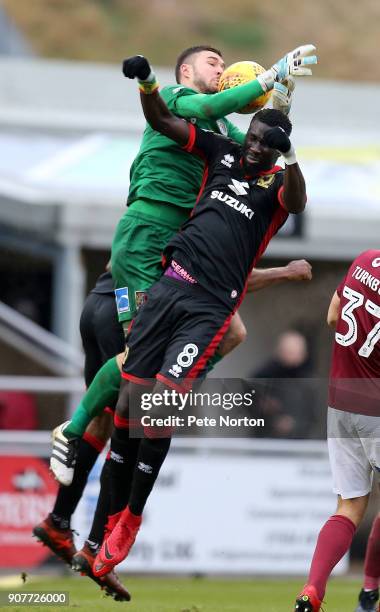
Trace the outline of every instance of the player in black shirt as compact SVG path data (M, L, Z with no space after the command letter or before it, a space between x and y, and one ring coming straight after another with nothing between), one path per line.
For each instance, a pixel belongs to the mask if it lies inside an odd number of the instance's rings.
M110 516L109 529L112 533L105 541L94 563L94 575L103 576L127 556L140 526L143 509L170 446L170 431L156 431L146 427L141 441L132 484L128 497L122 501L123 487L120 481L125 448L129 435L129 404L145 391L159 393L168 387L179 392L190 389L194 379L205 374L207 362L214 353L245 293L248 276L272 237L286 220L288 213L302 212L306 202L305 183L290 141L291 123L280 111L269 109L261 111L252 119L243 147L222 136L202 130L173 115L168 109L155 88L143 83L151 80L152 72L146 59L139 56L129 59L129 76L142 82L141 101L146 119L154 129L171 138L190 152L198 154L205 159L205 174L200 195L191 216L165 250L166 272L148 293L148 299L137 315L127 339L128 348L123 367L123 379L114 421L115 427L110 450L119 457L113 485L114 507L126 508ZM281 151L285 161L285 169L274 165Z

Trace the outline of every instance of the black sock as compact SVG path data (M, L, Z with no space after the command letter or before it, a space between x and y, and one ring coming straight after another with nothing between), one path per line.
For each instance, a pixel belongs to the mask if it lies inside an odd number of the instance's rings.
M100 491L96 509L91 529L87 541L90 546L93 550L97 550L102 543L104 538L105 528L109 514L113 514L120 510L111 511L111 462L108 457L103 467L100 479ZM132 440L132 442L127 444L125 450L127 456L127 460L124 466L123 477L124 478L122 487L124 497L126 501L121 501L125 505L119 509L125 508L130 492L131 483L139 445L139 440Z
M103 466L100 478L100 490L96 508L90 532L88 537L87 542L94 551L97 550L102 543L104 536L104 531L110 509L110 462L108 456Z
M57 527L66 528L70 527L70 520L83 493L88 477L89 473L94 465L99 455L99 450L82 438L79 445L77 461L74 472L73 480L71 486L60 486L52 513L52 518Z
M133 477L141 440L137 438L129 438L129 429L123 428L115 427L111 440L111 448L109 465L110 469L111 499L110 515L116 514L124 509L127 505L131 489Z
M147 500L159 473L162 464L165 459L170 447L171 438L145 438L140 441L140 446L130 494L128 504L130 511L136 515L141 515Z

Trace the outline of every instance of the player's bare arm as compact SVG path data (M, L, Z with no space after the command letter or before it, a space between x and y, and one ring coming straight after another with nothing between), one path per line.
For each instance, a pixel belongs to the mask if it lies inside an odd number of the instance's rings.
M157 90L152 94L146 94L141 91L140 96L142 106L145 117L148 122L153 129L170 138L182 146L186 145L189 139L189 126L187 122L177 117L171 113L163 100Z
M284 177L284 186L283 199L285 207L290 213L296 214L301 212L305 209L307 198L304 178L298 163L290 165L286 165Z
M285 266L265 269L260 269L254 268L249 276L247 284L247 291L250 292L258 291L267 287L286 281L310 281L312 278L312 267L309 262L303 259L299 260L294 260L290 262Z
M123 61L123 72L125 76L132 79L137 78L140 90L142 108L146 119L152 128L175 141L182 146L188 142L189 134L189 126L185 121L177 117L170 112L165 103L158 92L159 85L153 72L147 60L142 56L134 56Z
M340 298L336 290L332 298L328 309L327 318L327 322L330 327L335 328L339 317L340 303Z
M285 162L284 185L283 196L283 203L286 209L290 213L296 214L303 211L305 207L307 199L305 181L301 170L297 162L294 148L289 137L281 127L274 127L265 133L263 140L265 145L278 151L282 156Z

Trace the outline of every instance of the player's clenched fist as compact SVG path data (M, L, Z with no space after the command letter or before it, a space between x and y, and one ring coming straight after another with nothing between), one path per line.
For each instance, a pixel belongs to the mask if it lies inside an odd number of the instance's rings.
M303 259L299 260L294 260L288 263L286 267L287 271L287 279L295 281L312 280L312 267L309 262Z
M137 78L139 84L139 88L142 93L149 95L155 92L159 88L159 84L153 71L147 59L141 55L136 55L123 60L122 70L125 77L132 79Z
M151 68L148 61L144 56L140 55L136 55L131 57L124 60L122 66L122 70L125 77L132 79L137 77L138 79L143 81L147 79L151 72Z
M270 148L275 149L281 152L286 154L291 148L291 142L288 136L282 128L277 126L268 130L265 134L263 138L263 144Z
M297 164L296 153L288 136L284 130L280 126L276 126L266 131L263 137L262 142L264 145L272 149L275 149L281 153L286 165Z

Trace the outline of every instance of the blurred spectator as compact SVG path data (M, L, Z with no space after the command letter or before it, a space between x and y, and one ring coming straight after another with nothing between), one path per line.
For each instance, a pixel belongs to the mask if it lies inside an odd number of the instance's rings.
M257 370L255 372L253 376L259 378L302 378L310 376L311 370L307 342L304 336L300 332L289 330L280 335L275 348L274 355L271 359Z
M28 393L17 391L0 391L0 430L33 430L37 428L37 411L34 398Z
M312 371L307 342L305 337L296 330L288 330L279 336L273 356L270 360L251 374L250 378L271 379L266 381L261 385L254 385L258 388L257 397L258 401L257 405L265 420L265 428L260 434L264 437L287 438L300 438L309 437L315 420L314 397L311 377ZM297 378L297 382L292 381Z

